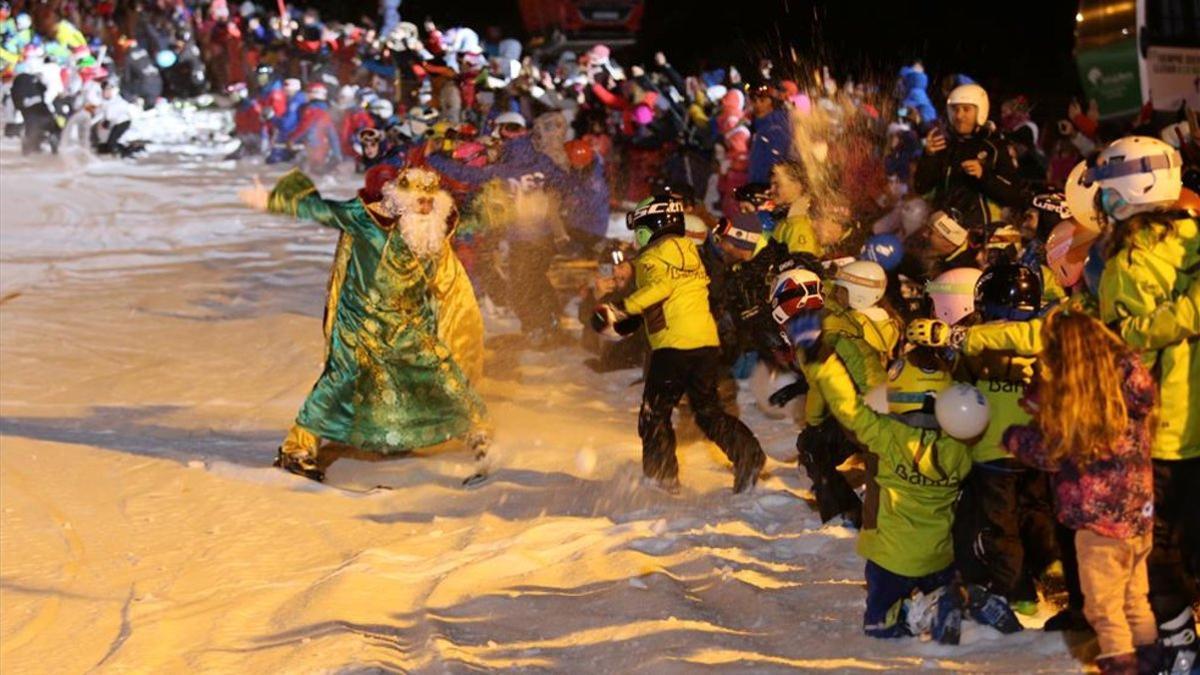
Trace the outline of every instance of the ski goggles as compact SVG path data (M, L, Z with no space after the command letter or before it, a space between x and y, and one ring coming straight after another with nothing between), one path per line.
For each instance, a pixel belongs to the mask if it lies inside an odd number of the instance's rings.
M966 243L968 231L964 228L950 215L941 211L937 211L931 217L931 226L933 231L955 246L961 246Z
M782 325L801 311L812 311L821 310L824 306L824 301L821 295L821 285L819 281L810 281L781 292L774 298L772 316L777 323Z
M853 284L867 288L881 289L885 289L887 283L886 279L874 279L848 272L843 268L836 273L835 280Z
M720 240L726 240L735 247L745 250L754 250L757 246L761 237L760 233L753 232L737 227L728 219L722 219L715 234Z
M959 295L969 295L973 296L975 289L975 284L967 283L958 283L930 281L925 284L925 292L930 295L936 294Z
M1169 153L1165 153L1128 160L1108 162L1102 165L1089 168L1085 173L1083 178L1085 185L1090 185L1098 181L1109 180L1137 174L1150 173L1157 170L1176 168L1182 166L1182 157L1178 151L1173 150Z

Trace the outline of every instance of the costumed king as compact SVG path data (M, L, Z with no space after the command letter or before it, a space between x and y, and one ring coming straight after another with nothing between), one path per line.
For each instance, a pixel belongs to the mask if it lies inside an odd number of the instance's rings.
M255 208L311 220L342 230L343 240L331 281L325 366L278 452L277 466L320 482L329 463L321 457L322 441L390 457L458 438L474 450L481 468L490 437L484 404L472 386L482 367L482 321L468 278L449 244L458 216L452 199L431 171L409 168L383 185L377 202L366 203L370 195L346 201L322 199L311 180L297 170L284 175L270 192L258 184L240 194L243 201ZM480 467L466 482L473 483L485 477Z

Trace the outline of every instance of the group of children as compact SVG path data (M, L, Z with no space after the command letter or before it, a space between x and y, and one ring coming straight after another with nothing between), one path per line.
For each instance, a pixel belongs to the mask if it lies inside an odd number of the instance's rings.
M1159 139L1133 135L1116 141L1072 172L1064 194L1034 200L1058 224L961 256L950 246L922 289L903 273L902 239L887 233L869 239L857 258L834 259L803 208L788 209L767 234L755 214L724 217L712 231L689 226L687 194L668 188L639 205L626 220L638 247L632 293L600 304L590 319L594 329L613 340L644 329L650 350L639 422L645 476L671 491L679 486L670 414L685 393L699 427L733 461L735 492L753 486L765 455L750 430L722 406L717 382L728 375L720 351L748 330L760 357L796 371L802 379L771 396L774 405L806 393L798 448L823 520L839 515L860 528L858 551L866 559L867 603L863 630L876 637L927 634L945 643L957 643L964 617L1010 632L1022 629L1016 615L1037 613L1039 580L1061 562L1070 602L1047 629L1094 629L1101 649L1096 663L1104 673L1189 672L1195 663L1196 574L1200 566L1200 354L1200 277L1195 194L1182 187L1180 151ZM961 226L937 212L927 219L928 239L957 239ZM866 465L866 484L859 491L836 468L853 455ZM790 166L776 164L769 198L788 192ZM758 295L757 308L736 305L745 279ZM967 105L950 98L949 115Z

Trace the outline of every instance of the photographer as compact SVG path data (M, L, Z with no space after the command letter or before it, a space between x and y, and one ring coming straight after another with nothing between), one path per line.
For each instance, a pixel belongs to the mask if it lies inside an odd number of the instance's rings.
M954 88L947 100L947 120L930 130L925 140L925 153L918 162L913 185L918 194L933 193L932 203L935 209L959 214L959 224L971 231L1000 220L1000 208L1018 206L1025 202L1023 185L1018 175L1018 164L1009 144L988 120L989 104L986 91L978 85L968 84Z

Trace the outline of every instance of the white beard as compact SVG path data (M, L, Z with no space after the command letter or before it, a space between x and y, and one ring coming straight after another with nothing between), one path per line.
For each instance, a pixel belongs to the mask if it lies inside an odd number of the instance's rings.
M414 208L401 207L396 226L408 247L420 258L432 258L441 252L447 237L449 220L453 207L453 200L447 192L439 192L434 195L433 209L427 214L418 214Z

